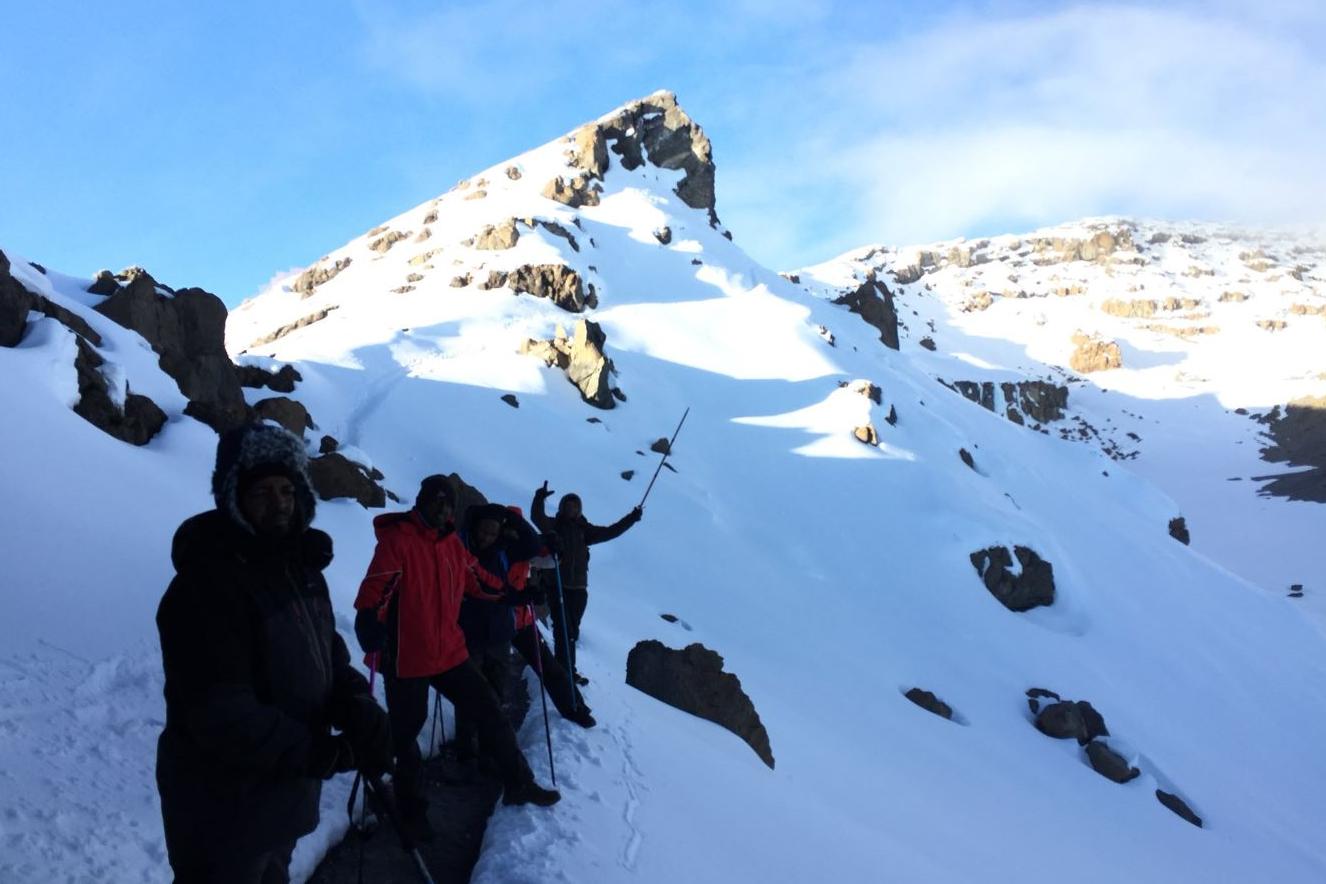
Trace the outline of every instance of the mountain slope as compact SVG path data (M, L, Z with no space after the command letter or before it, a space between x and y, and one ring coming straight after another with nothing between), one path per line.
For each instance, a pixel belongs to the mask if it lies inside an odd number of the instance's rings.
M1326 424L1318 399L1326 390L1326 245L1318 238L1299 233L1248 230L1213 224L1148 222L1108 217L977 241L958 240L905 248L865 247L793 275L823 298L852 289L872 273L894 289L912 346L934 347L915 356L916 363L935 378L991 385L986 405L1002 415L1007 407L1000 385L1037 379L1060 388L1067 401L1037 428L1102 449L1174 497L1195 548L1244 577L1282 594L1294 585L1306 593L1298 604L1319 623L1326 624L1326 599L1318 577L1326 563L1317 539L1326 530L1321 449L1304 430ZM1073 363L1078 331L1118 345L1122 366L1104 369ZM1305 428L1277 419L1304 402ZM980 402L976 388L965 393Z
M644 521L621 539L596 548L581 664L600 727L586 732L553 722L562 803L552 811L498 808L475 880L1047 880L1069 868L1082 880L1315 880L1326 870L1326 853L1314 836L1326 766L1313 746L1326 736L1324 639L1285 600L1273 598L1175 540L1165 530L1178 505L1148 481L1096 450L1032 432L972 405L936 382L924 353L881 345L883 331L847 309L752 262L724 235L705 187L709 142L667 95L652 95L393 219L235 311L229 346L244 363L295 362L302 379L293 395L310 410L314 449L328 435L341 452L380 471L387 490L411 500L419 478L455 470L492 499L523 505L546 478L558 492L580 492L591 520L607 523L638 502L655 462L648 446L692 408L673 458L646 505ZM20 699L38 709L21 727L5 767L23 772L0 815L13 848L10 876L39 881L51 864L68 876L165 880L153 828L149 736L159 713L151 616L180 509L204 505L210 431L184 417L177 401L163 432L98 490L105 500L125 499L152 474L190 493L138 492L144 509L157 514L132 543L132 566L103 578L123 601L123 634L107 636L88 659L84 691L140 713L133 728L72 729L57 710L69 687L42 684L35 665L5 685L12 722ZM768 729L776 766L769 768L739 738L622 684L627 652L641 639L703 644L723 654ZM1036 731L1025 691L1042 687L1090 703L1106 717L1109 744L1141 772L1124 786L1093 772L1075 741L1055 741ZM40 439L68 439L70 459L99 457L110 439L73 431L82 421L43 385L40 368L61 355L57 339L0 351L7 376L22 364L27 385L6 385L4 407L40 400ZM13 760L58 735L62 769L96 745L104 755L130 754L113 795L103 783L80 788L80 803L134 806L104 820L43 789L38 767ZM1054 604L1019 613L1003 607L982 582L971 555L994 546L1028 546L1053 566ZM518 352L587 317L601 327L615 372L600 379L622 391L594 408L554 359ZM341 628L349 635L350 603L371 551L373 512L346 500L321 504L318 522L338 543L329 576ZM5 509L7 533L20 521L59 525L67 505L12 462L3 467L5 488L24 488L31 508L21 514ZM60 643L73 628L60 610L36 602L10 639ZM320 833L301 843L296 865L303 871L339 826L346 782L332 783ZM138 831L136 852L71 848L90 833ZM945 722L902 697L913 686L933 691L956 711ZM1155 800L1155 789L1180 794L1206 827L1190 826ZM107 557L114 548L94 529L70 527L86 557ZM532 764L545 776L541 723L531 718L521 735ZM259 344L300 319L323 317ZM71 293L88 281L56 280ZM5 423L6 449L20 444Z

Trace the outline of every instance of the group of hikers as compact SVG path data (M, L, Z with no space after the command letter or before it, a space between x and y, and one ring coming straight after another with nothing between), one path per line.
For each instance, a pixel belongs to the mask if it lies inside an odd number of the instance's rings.
M387 709L381 709L338 632L323 571L332 560L332 538L311 525L316 507L303 440L271 424L249 424L220 437L212 480L215 509L189 518L176 531L171 555L176 571L156 613L165 677L166 722L158 744L157 774L168 857L177 882L286 882L295 840L317 827L321 781L354 769L373 779L389 773L398 817L415 839L431 835L418 737L427 719L430 687L455 707L457 753L466 758L481 750L501 774L504 803L551 806L561 795L537 784L500 703L512 647L537 673L560 715L583 728L596 723L579 689L588 681L575 671L575 646L588 598L589 546L618 537L643 517L640 506L606 528L586 521L578 495L564 494L553 517L546 514L547 481L535 493L528 522L518 508L486 503L458 513L457 489L445 475L424 478L412 509L375 518L376 549L355 601L355 632L371 672L383 677ZM536 625L535 607L560 590L551 602L555 652L549 650ZM533 579L532 568L550 555L551 579Z

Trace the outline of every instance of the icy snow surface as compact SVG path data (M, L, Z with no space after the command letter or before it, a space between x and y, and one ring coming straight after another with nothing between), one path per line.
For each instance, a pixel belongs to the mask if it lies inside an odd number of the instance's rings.
M1192 549L1165 532L1185 493L1146 465L1016 426L945 389L934 378L960 379L951 352L971 352L963 370L1064 359L1062 337L1012 321L978 335L914 288L899 297L909 334L900 353L882 348L875 330L824 296L847 279L789 281L759 266L672 194L679 172L610 169L600 206L573 210L537 195L563 167L563 141L479 173L469 184L386 222L409 236L378 254L360 237L327 257L353 263L306 299L282 281L232 314L228 343L241 360L295 362L304 378L296 393L318 423L309 445L329 433L383 471L387 488L409 501L421 476L455 470L493 499L525 506L538 483L583 494L589 519L606 524L637 503L655 461L647 446L692 412L638 527L596 551L580 656L599 727L588 731L553 722L561 803L555 809L497 808L474 879L479 882L986 881L1171 881L1317 882L1325 879L1326 640L1312 621L1240 563L1219 564L1218 509L1190 518ZM69 412L73 343L61 325L41 319L18 349L0 351L0 478L7 606L0 638L0 881L168 881L152 772L162 706L153 612L170 575L169 540L179 520L205 507L215 435L182 414L184 402L140 339L87 310L82 281L51 274L43 290L94 323L123 375L171 416L162 434L140 450L111 439ZM545 338L577 319L543 299L476 287L489 270L565 261L594 286L624 402L609 412L589 408L560 372L517 352L525 338ZM771 771L736 736L623 685L626 653L646 637L678 648L696 640L720 652L758 708L778 763ZM1033 729L1023 691L1036 686L1093 703L1141 777L1121 786L1093 773L1076 744L1051 740ZM1016 615L983 588L968 554L994 544L1027 544L1054 565L1055 605ZM350 604L372 550L371 513L345 501L321 504L317 522L338 544L328 575L341 629L353 646ZM344 827L344 777L324 790L324 822L295 855L300 877ZM462 241L509 217L559 223L580 248L540 226L521 225L515 249L481 252ZM946 722L903 699L913 685L936 692L960 717ZM541 718L531 715L520 736L541 779L547 780ZM1155 801L1156 787L1178 792L1207 823L1197 830ZM1318 510L1303 504L1277 524L1306 547ZM329 306L327 317L263 346L254 340ZM937 323L938 354L918 349L923 304ZM840 384L860 378L882 387L882 405ZM869 420L879 432L878 448L855 441L852 430ZM1163 393L1112 379L1109 397ZM651 235L663 223L674 232L668 247ZM1214 376L1211 394L1241 401ZM1174 369L1159 343L1149 361Z

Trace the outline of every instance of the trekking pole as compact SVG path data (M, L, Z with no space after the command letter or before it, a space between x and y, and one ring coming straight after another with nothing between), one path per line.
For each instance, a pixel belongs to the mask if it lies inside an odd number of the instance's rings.
M665 452L654 474L638 507L643 507L644 504L672 450L672 446L680 432L685 420L689 413L689 405L685 411L673 435L669 441Z
M436 884L417 846L409 835L400 818L394 795L378 776L364 775L365 794L372 802L376 812L387 819L397 831L403 849L411 855L421 881L425 884Z
M573 648L570 642L562 581L559 556L554 551L552 555L558 593L558 602L560 613L561 630L566 653L566 669L572 685L571 700L572 713L577 711L577 705L575 686L575 673Z
M537 627L537 619L534 614L533 604L527 606L527 610L531 619L531 626L534 642L534 654L536 662L536 670L540 684L540 693L552 784L556 787L556 778L547 704L547 693L542 662L543 641ZM574 695L574 684L572 680L572 690Z

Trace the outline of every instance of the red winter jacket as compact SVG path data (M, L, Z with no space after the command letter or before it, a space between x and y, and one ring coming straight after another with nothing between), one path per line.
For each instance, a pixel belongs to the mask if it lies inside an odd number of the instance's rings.
M354 604L355 610L376 609L382 622L386 622L393 595L396 600L396 676L402 678L423 677L445 672L463 663L468 657L465 640L457 622L462 594L485 597L484 586L500 592L502 582L481 570L454 530L440 531L427 525L415 510L404 513L383 514L373 519L378 544Z

